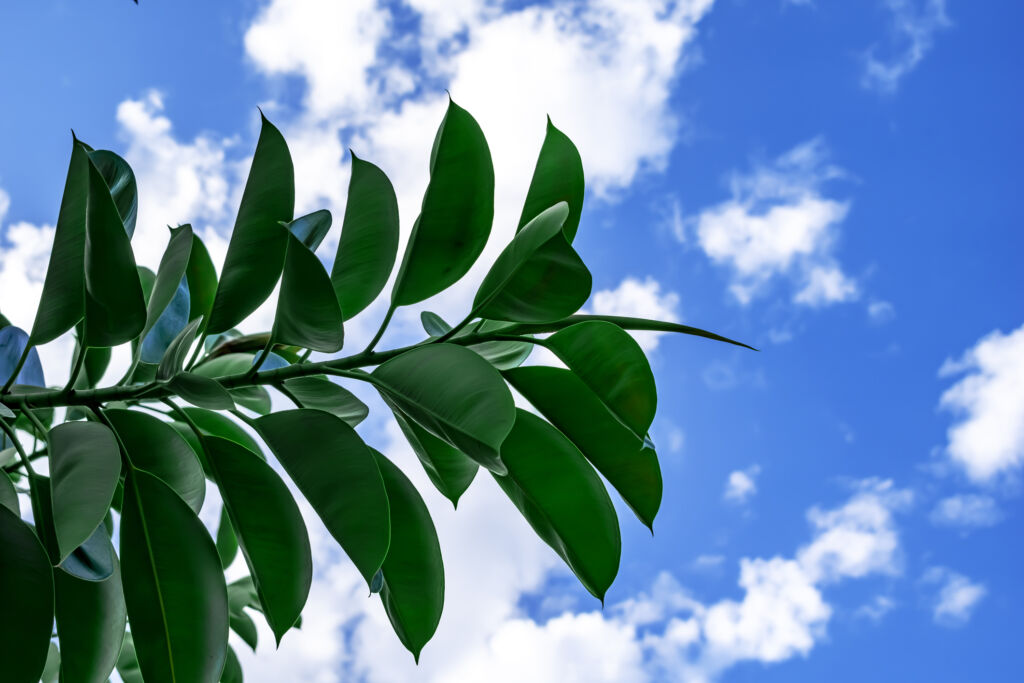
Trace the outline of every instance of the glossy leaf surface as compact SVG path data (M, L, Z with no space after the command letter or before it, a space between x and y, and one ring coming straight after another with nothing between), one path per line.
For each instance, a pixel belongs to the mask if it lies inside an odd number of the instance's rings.
M400 410L392 406L396 421L434 486L457 507L459 499L473 481L479 469L479 464L444 441L434 436L404 415Z
M123 158L108 150L96 150L89 152L89 157L103 178L116 207L126 233L130 239L134 234L137 220L138 204L138 196L135 176L130 166Z
M191 299L188 287L186 272L192 248L193 236L190 225L172 230L170 240L161 260L152 291L148 299L146 324L142 333L141 360L148 363L159 363L169 345L189 321Z
M548 117L545 138L537 162L518 225L519 231L542 212L560 202L567 202L569 210L563 229L567 239L571 244L578 230L584 197L584 174L582 162L577 148L567 136L554 126Z
M182 370L202 320L196 319L183 328L171 342L159 364L156 377L161 380L168 380Z
M29 342L29 335L18 327L10 325L0 329L0 386L4 385L9 379ZM38 351L32 348L14 383L16 385L28 385L44 387L45 383L43 371ZM0 436L0 441L5 437Z
M319 259L294 235L288 232L285 260L273 332L273 337L276 342L298 346L328 353L338 351L343 346L342 314L329 277Z
M204 320L209 318L218 287L217 272L206 248L199 236L193 233L192 240L192 246L186 270L186 275L190 299L190 320L201 316ZM172 232L183 229L186 225L171 230Z
M87 581L69 574L62 569L54 570L56 597L56 621L61 650L61 673L63 680L87 683L103 683L114 668L121 648L126 622L126 611L122 589L120 570L115 561L114 569L109 577L101 581Z
M285 380L284 388L305 408L315 408L332 413L354 427L363 421L369 413L368 407L348 390L324 377L309 376Z
M234 402L230 394L215 380L198 375L194 373L181 372L174 376L168 384L181 398L196 406L213 410L229 410L235 408Z
M321 209L295 219L286 225L287 230L311 251L315 251L329 231L332 223L332 216L329 210Z

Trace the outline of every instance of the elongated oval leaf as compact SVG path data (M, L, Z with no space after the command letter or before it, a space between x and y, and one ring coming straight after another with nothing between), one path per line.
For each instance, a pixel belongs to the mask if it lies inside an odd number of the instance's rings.
M196 318L181 330L168 346L159 364L156 377L161 380L167 380L179 373L182 369L192 345L195 340L195 336L202 321Z
M205 436L202 440L212 474L220 489L228 514L254 581L265 614L278 643L299 617L308 595L312 577L312 559L307 532L297 506L284 483L264 461L247 449L230 440Z
M392 294L392 307L416 303L437 294L458 280L468 271L484 248L490 232L494 210L494 171L487 143L479 126L471 115L450 100L448 110L436 136L431 157L429 185L424 196L421 211L412 230Z
M474 300L473 310L478 315L489 319L534 323L558 320L574 313L585 303L590 294L592 278L584 263L566 239L562 227L569 213L568 205L563 201L542 212L524 227L498 257L481 284Z
M208 320L216 294L218 283L216 270L205 246L199 236L193 233L192 240L192 246L186 270L186 275L190 299L190 320L200 317ZM182 226L171 231L180 230L188 226Z
M394 417L404 435L423 466L430 480L439 491L457 507L459 499L473 481L479 469L479 464L447 443L432 435L407 417L396 407L392 406Z
M116 557L109 534L107 523L110 519L108 510L103 523L95 529L86 541L68 555L59 565L62 570L68 574L83 580L92 582L104 580L111 576L115 569ZM115 496L123 495L123 491L118 491Z
M9 379L29 342L29 335L21 329L12 325L0 328L0 386L5 385ZM28 385L45 387L43 370L38 352L34 348L29 351L27 359L14 382L15 385Z
M54 573L56 596L56 613L57 631L61 647L61 673L63 680L87 683L104 683L114 668L122 645L126 622L126 611L119 568L115 560L114 570L109 577L101 581L85 581L57 568Z
M205 497L205 480L200 462L192 448L170 425L152 416L136 411L120 409L109 409L105 414L117 433L134 467L145 470L158 477L173 490L198 514Z
M116 666L119 675L124 683L144 683L135 648L131 632L126 632L118 658Z
M235 408L234 402L230 394L215 380L192 373L182 372L176 375L169 381L168 385L178 396L196 406L213 410L230 410Z
M138 199L137 188L135 176L130 166L123 158L108 150L94 150L89 153L89 158L96 167L105 181L108 191L113 199L126 233L130 239L134 233L137 221Z
M192 248L193 238L191 227L186 225L172 230L170 240L161 260L152 292L148 299L146 324L142 333L142 361L150 363L159 363L167 347L189 321L190 298L186 273ZM147 336L159 322L159 340L148 340Z
M258 642L258 631L255 623L249 615L241 609L231 612L229 622L231 630L238 634L241 639L255 652Z
M192 407L181 408L205 435L216 436L233 441L255 453L260 459L265 459L262 449L257 441L236 422L225 415L205 409Z
M428 311L422 311L420 315L421 323L425 332L432 337L440 337L448 333L452 328L445 320L435 313Z
M261 114L262 128L229 244L206 332L217 333L230 329L246 318L269 296L280 276L283 263L287 232L279 223L292 221L294 206L294 170L286 142L278 129Z
M387 492L391 514L392 535L390 548L382 566L383 585L380 592L384 606L393 627L403 644L414 656L417 662L423 647L433 635L440 620L444 599L444 570L436 531L425 504L413 485L397 467L377 451L373 451Z
M244 373L249 371L255 360L255 355L247 353L229 353L222 356L218 356L195 367L192 373L204 377L217 378ZM250 385L232 389L228 392L234 401L243 406L260 414L265 414L271 411L271 399L266 389L260 385ZM261 367L265 369L272 369L269 365L272 358L285 365L288 364L272 353Z
M656 411L657 399L654 377L644 353L632 336L614 324L601 321L589 321L568 327L549 337L545 343L595 394L623 424L642 440L648 432Z
M199 518L174 491L156 477L144 471L132 470L126 481L124 505L121 520L121 552L123 592L139 665L147 683L216 683L224 665L228 633L227 591L216 548Z
M273 332L273 336L276 342L295 345L323 352L336 352L343 346L342 314L328 275L320 261L295 235L288 233L285 261Z
M563 229L567 240L571 243L575 237L580 220L584 196L584 175L582 162L577 149L570 139L553 125L549 116L547 120L546 135L541 149L517 229L522 230L531 221L545 210L560 202L567 202L569 210Z
M587 590L601 600L617 574L621 551L621 540L616 513L600 478L575 447L560 432L537 416L520 409L513 429L503 445L502 454L508 468L508 476L494 476L497 482L542 539L554 549L576 575Z
M103 423L71 422L62 424L51 430L49 434L51 487L54 526L61 561L86 540L101 523L110 505L121 471L120 450L114 434Z
M4 590L3 609L4 618L0 620L0 659L3 663L3 678L12 683L37 683L46 663L54 612L54 592L51 566L45 551L31 528L5 507L0 506L0 569L0 584Z
M385 174L375 165L357 158L353 152L349 189L341 236L331 274L332 284L345 319L351 319L368 306L382 291L394 266L399 242L399 217L397 199L391 183Z
M216 545L221 561L222 567L226 570L231 564L237 555L238 549L238 543L237 538L231 525L226 510L222 507L216 539Z
M556 427L571 440L596 469L617 489L627 504L647 527L651 529L662 499L662 477L655 450L643 447L643 442L617 419L591 390L571 371L560 368L536 366L516 368L503 373L509 383L533 405Z
M320 410L296 409L266 415L256 421L257 428L288 474L363 576L368 585L384 560L390 541L390 529L388 499L378 467L370 450L353 428L339 418Z
M143 341L139 346L141 361L145 363L159 363L164 356L167 349L180 332L188 325L190 318L190 296L187 279L183 277L180 281L170 302L157 319L152 329L148 331Z
M470 350L450 344L433 344L411 350L380 365L371 375L375 386L404 413L426 430L489 469L499 474L506 472L499 454L501 445L515 421L514 400L497 370Z
M283 384L288 393L304 408L314 408L332 413L354 428L367 417L370 409L348 390L324 377L308 376L285 380Z
M285 224L286 228L305 246L311 251L315 251L329 231L332 224L332 216L329 210L321 209L295 219L289 223Z
M84 342L87 346L98 347L114 346L130 341L140 334L146 324L146 305L129 239L105 181L96 166L91 161L88 165L88 200L86 208L85 243L85 329Z

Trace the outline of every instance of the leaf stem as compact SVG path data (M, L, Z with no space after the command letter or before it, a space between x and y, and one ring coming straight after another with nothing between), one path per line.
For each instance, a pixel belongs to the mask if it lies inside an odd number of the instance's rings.
M76 381L84 365L85 358L89 347L79 343L76 354L74 366L72 369L68 382L62 390L62 393L69 394L73 392Z
M396 308L392 303L389 308L379 328L367 347L363 350L362 354L370 354L382 337L396 310Z
M453 337L467 325L472 321L476 314L474 309L460 322L436 340L434 343L444 343Z
M12 373L0 390L0 396L9 392L10 387L14 384L24 365L32 348L34 348L32 344L27 344L21 355Z
M15 430L2 418L0 418L0 428L12 442L21 460L21 464L25 469L30 479L30 484L37 475L35 471L32 467L28 457L16 435Z

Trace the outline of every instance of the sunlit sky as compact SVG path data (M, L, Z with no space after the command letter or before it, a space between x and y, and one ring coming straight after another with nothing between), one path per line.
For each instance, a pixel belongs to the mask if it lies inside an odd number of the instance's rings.
M595 277L590 312L658 317L704 327L757 346L757 353L687 337L640 335L660 385L654 432L665 478L664 501L652 535L617 501L624 541L622 567L602 609L533 533L493 482L480 475L455 512L430 483L379 403L357 387L376 413L360 431L404 467L427 500L439 531L447 577L445 614L418 667L393 634L379 602L312 515L308 521L317 570L303 625L275 651L267 629L256 654L234 640L249 681L1018 681L1019 616L1024 609L1021 476L1024 453L1024 288L1020 160L1023 156L1021 3L954 0L604 0L589 2L247 0L228 2L4 2L0 13L0 309L16 326L30 327L44 276L73 130L84 141L125 155L138 177L141 209L133 243L138 262L156 268L170 225L190 221L221 258L258 132L258 106L286 134L296 166L297 214L325 207L342 216L349 173L348 148L387 171L398 191L404 235L412 225L426 181L430 145L450 94L479 120L491 147L497 178L495 226L482 262L488 264L513 234L548 115L581 149L589 189L576 245ZM422 308L461 320L484 271L476 267L462 284L398 316L383 345L416 341ZM362 349L384 314L384 298L346 326L347 345ZM41 348L49 384L67 377L68 338ZM264 306L247 328L268 328L272 309ZM211 495L202 518L216 521L220 502ZM319 252L328 262L334 253L335 231Z

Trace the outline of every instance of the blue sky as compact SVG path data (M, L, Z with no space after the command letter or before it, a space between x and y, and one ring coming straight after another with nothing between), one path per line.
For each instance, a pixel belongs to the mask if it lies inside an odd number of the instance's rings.
M134 244L140 262L156 266L168 223L192 221L221 256L258 129L257 105L282 127L296 160L299 210L344 209L349 147L386 170L395 182L407 231L426 180L426 156L445 101L444 89L478 118L495 154L498 211L488 259L511 233L543 133L545 112L579 144L591 189L576 244L595 276L589 311L673 318L739 338L762 349L753 353L688 338L642 337L660 385L655 435L665 477L665 497L653 537L621 507L624 561L603 613L538 541L490 481L478 480L455 515L429 486L392 426L382 419L367 424L365 436L405 465L432 506L445 553L449 592L441 628L417 669L390 632L377 600L367 600L350 565L311 524L318 571L303 631L243 659L250 680L804 681L1014 680L1017 616L1024 606L1020 577L1021 466L1024 462L1024 321L1019 158L1024 157L1019 34L1024 10L1018 3L951 0L706 0L563 3L463 1L159 3L104 2L7 3L0 10L0 234L0 309L17 324L28 328L39 293L67 161L70 128L91 144L125 154L140 179L140 220ZM428 307L460 319L481 273L475 272ZM378 303L347 328L352 345L371 336L383 311ZM69 347L65 339L41 350L51 383L59 380ZM394 343L416 336L415 311L407 311L384 341ZM250 324L268 326L266 308Z

